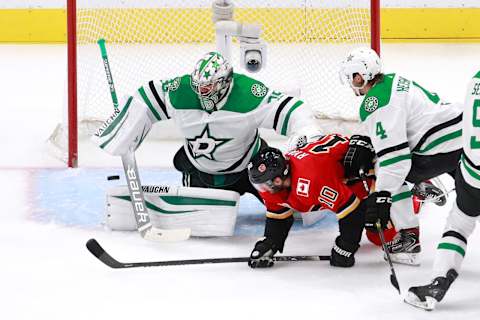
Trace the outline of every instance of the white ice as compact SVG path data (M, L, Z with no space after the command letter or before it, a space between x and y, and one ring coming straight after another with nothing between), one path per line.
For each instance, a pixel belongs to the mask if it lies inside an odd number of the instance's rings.
M469 239L469 246L460 276L437 309L430 314L406 305L389 282L389 270L379 249L364 240L356 258L356 267L347 270L330 267L326 262L307 262L279 263L270 270L252 270L245 264L229 264L122 270L109 269L91 256L85 248L85 242L94 236L115 257L122 261L138 261L238 256L248 256L257 236L213 239L192 239L179 243L160 244L144 241L135 233L107 232L100 228L87 228L40 222L32 218L32 204L38 195L32 193L35 171L44 168L53 168L70 173L61 162L51 157L45 150L45 141L61 117L65 83L66 50L64 45L1 45L0 50L0 85L2 96L0 124L0 188L2 208L0 212L0 319L7 319L323 319L455 319L480 319L480 292L477 287L480 277L480 253L477 249L480 238L478 229ZM480 69L480 44L385 44L382 51L386 71L396 71L453 101L462 100L468 79ZM409 286L428 282L436 245L441 235L446 215L455 198L453 193L445 207L428 204L421 213L422 266L418 267L395 266L404 293ZM293 234L287 241L285 255L329 254L336 230L328 229ZM139 165L169 167L178 141L162 144L160 149L146 148L138 153ZM120 166L119 160L91 148L79 155L82 168Z

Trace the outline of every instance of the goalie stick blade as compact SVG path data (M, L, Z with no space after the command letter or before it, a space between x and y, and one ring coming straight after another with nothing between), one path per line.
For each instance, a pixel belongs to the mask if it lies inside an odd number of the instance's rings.
M155 227L150 227L141 233L142 237L147 240L162 242L166 242L183 241L189 239L191 234L191 229L187 228L181 229L159 229Z
M167 266L189 265L202 264L207 264L230 263L245 262L249 262L249 257L238 257L218 258L196 259L182 260L160 261L146 262L124 263L118 261L108 254L95 239L88 240L86 245L88 250L98 259L107 266L117 269L124 268L144 267ZM331 256L279 256L274 258L275 261L289 261L293 262L298 261L329 261Z

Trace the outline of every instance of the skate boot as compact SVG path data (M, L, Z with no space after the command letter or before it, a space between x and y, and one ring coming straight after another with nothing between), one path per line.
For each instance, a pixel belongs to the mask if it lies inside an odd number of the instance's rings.
M440 188L436 186L429 180L415 184L412 190L413 196L420 202L432 202L439 206L445 205L447 200L445 192Z
M445 295L450 286L454 281L457 278L458 274L454 269L451 269L447 272L446 277L438 277L433 280L430 284L424 286L412 287L409 290L404 300L404 302L414 306L428 311L432 311L435 307L436 303L441 301Z
M393 239L393 240L387 243L387 248L391 259L393 263L405 264L410 265L420 265L419 253L421 252L421 247L419 241L419 228L411 228L409 229L403 229L398 232Z

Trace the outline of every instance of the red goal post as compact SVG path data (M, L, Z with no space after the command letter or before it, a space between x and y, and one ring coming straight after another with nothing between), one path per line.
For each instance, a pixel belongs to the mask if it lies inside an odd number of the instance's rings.
M96 108L92 113L94 118L106 118L105 114L113 110L102 111L98 117L96 104L110 106L100 96L109 94L103 69L97 69L101 61L98 49L92 47L99 38L104 38L113 45L112 68L116 84L131 81L138 87L143 83L134 77L136 72L146 75L152 70L158 79L168 79L172 70L163 71L164 65L155 66L160 58L150 52L162 47L162 57L170 56L173 64L178 64L178 72L188 72L181 68L199 58L198 53L214 46L215 40L209 5L205 5L206 0L186 0L176 7L173 1L148 1L149 5L142 4L135 8L135 1L103 0L67 0L68 50L68 104L66 120L55 132L65 138L51 137L54 144L65 153L63 158L71 168L78 165L78 146L79 132L83 118L91 118L88 108ZM263 0L233 0L235 7L235 19L251 23L260 23L269 49L267 67L260 79L272 82L267 73L275 74L275 80L293 80L296 76L289 69L295 69L301 80L294 82L301 87L302 92L310 102L322 102L328 107L318 112L318 117L344 121L355 121L354 116L345 111L349 102L343 102L330 114L329 105L346 94L341 89L320 87L338 82L335 64L348 47L368 44L380 54L380 0L345 0L331 1L334 5L322 5L326 1L314 0L287 0L283 1ZM141 62L137 55L129 61L128 55L133 56L140 50L146 50ZM103 87L91 79L96 77L105 82ZM125 85L125 92L119 90L123 94L131 93L131 88ZM333 91L332 98L322 95L328 91ZM87 92L83 87L86 78L89 82ZM304 58L315 62L304 66ZM139 63L140 67L134 68L130 65ZM325 64L317 67L318 60ZM181 54L169 52L179 50ZM280 69L289 63L288 68Z

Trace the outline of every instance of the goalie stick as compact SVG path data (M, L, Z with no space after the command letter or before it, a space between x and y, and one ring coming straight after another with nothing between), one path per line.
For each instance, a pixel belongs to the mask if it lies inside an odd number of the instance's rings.
M95 257L106 265L112 268L117 269L129 268L144 267L169 266L187 265L206 264L231 263L244 262L248 262L249 257L212 258L200 259L178 260L163 261L141 262L126 263L120 262L112 257L110 254L105 251L95 239L89 239L86 244L88 251L92 253ZM277 261L329 261L331 256L274 256L272 260Z
M137 230L144 239L155 241L180 241L188 239L190 236L191 230L187 228L185 229L160 229L152 226L146 205L136 162L134 151L130 150L121 157L128 188L137 225ZM106 47L104 39L98 39L98 45L99 45L107 79L109 86L114 109L118 111L118 102L107 54Z

